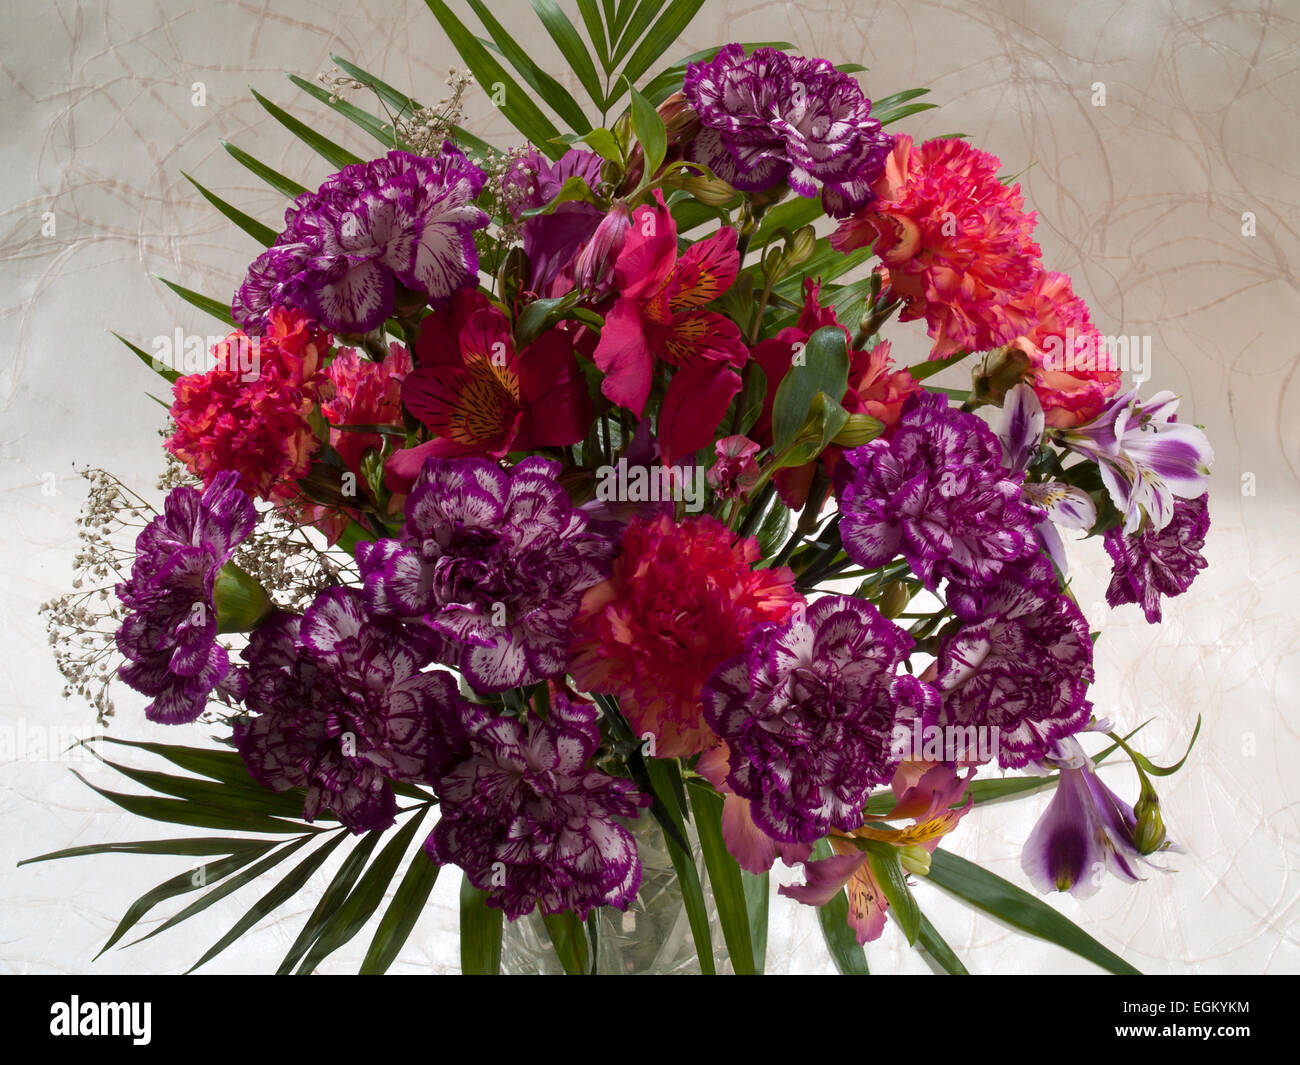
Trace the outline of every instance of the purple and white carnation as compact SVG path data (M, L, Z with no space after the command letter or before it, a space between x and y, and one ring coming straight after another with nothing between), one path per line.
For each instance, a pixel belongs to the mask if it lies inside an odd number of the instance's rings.
M1041 554L1025 564L1005 568L994 582L976 588L949 584L946 599L958 623L941 637L936 661L924 675L943 695L941 724L995 729L999 765L1011 769L1045 756L1059 739L1074 734L1087 724L1092 708L1085 695L1094 677L1089 625L1076 604L1060 592L1050 563Z
M791 55L770 47L760 47L747 57L742 45L735 43L723 47L712 61L688 64L682 91L705 127L689 149L689 157L710 167L716 176L743 191L763 191L785 181L800 196L815 197L820 190L825 211L836 217L845 217L874 199L871 186L883 169L894 138L884 133L856 79L836 70L829 60Z
M227 650L217 640L219 618L214 596L218 575L238 545L250 534L258 519L252 500L237 487L238 475L231 472L218 474L204 491L185 486L174 488L166 497L163 513L153 518L136 539L136 554L129 579L115 587L118 598L129 612L116 635L116 645L127 660L118 670L119 677L136 690L153 697L145 712L149 720L170 724L193 722L202 714L213 690L227 698L240 696L239 676L232 676Z
M635 819L652 800L636 791L632 781L607 775L586 765L600 744L597 709L556 697L545 721L531 714L526 721L473 707L465 736L469 754L438 782L441 818L425 845L432 861L460 866L471 883L488 893L487 904L502 909L511 920L540 909L545 915L571 911L583 919L596 906L624 908L636 897L642 874L635 839L618 818Z
M306 789L303 819L313 821L324 808L333 811L353 833L384 830L394 823L397 807L390 781L434 783L460 753L459 737L469 706L460 696L454 677L447 671L421 671L433 658L437 643L428 633L367 615L360 590L340 587L324 590L301 617L279 612L254 632L243 655L248 664L246 706L257 715L236 721L234 741L252 776L271 790Z
M429 459L406 500L406 519L400 537L357 546L357 558L369 607L379 615L422 621L449 641L454 662L477 690L494 693L557 676L566 670L570 627L585 591L610 575L618 540L574 506L556 479L560 464L530 456L508 472L481 458Z
M864 805L872 786L890 781L901 757L891 743L895 724L904 718L932 722L938 711L938 695L930 686L896 669L914 642L906 632L883 617L870 603L851 597L827 595L782 625L761 625L748 636L744 652L720 664L703 687L702 698L705 721L728 744L730 765L727 784L750 802L754 823L775 841L810 843L836 828L849 832L862 826Z
M1105 547L1113 562L1112 577L1106 593L1107 601L1112 607L1127 603L1140 603L1148 623L1160 623L1161 615L1160 596L1176 596L1186 591L1207 562L1201 553L1209 529L1208 494L1192 500L1174 499L1170 522L1160 530L1145 525L1136 535L1129 536L1119 529L1112 529L1105 534Z
M840 493L842 541L849 558L868 569L884 565L901 553L931 592L944 577L972 585L995 581L1003 567L1033 556L1039 550L1034 532L1040 516L1022 497L1021 477L1003 469L1001 444L985 423L975 415L951 408L945 395L929 393L909 398L891 440L877 439L844 453L853 473Z
M293 306L309 314L331 331L358 334L375 329L394 312L397 285L421 294L436 308L445 304L456 290L476 284L479 263L473 232L488 225L488 215L474 204L485 177L451 142L444 142L438 157L430 159L395 149L381 159L350 165L328 178L315 193L302 193L285 212L286 229L250 267L231 307L235 318L249 333L261 334L271 305Z
M529 284L533 291L543 295L560 295L559 291L551 292L551 286L564 274L584 245L593 236L605 213L593 204L579 200L560 203L551 212L524 219L521 227L524 250L529 262L530 273ZM592 189L599 183L603 159L597 154L581 149L571 149L554 163L531 148L513 163L502 179L508 209L514 221L519 222L524 211L542 207L554 200L570 178L580 178ZM561 282L563 288L571 287L572 276Z

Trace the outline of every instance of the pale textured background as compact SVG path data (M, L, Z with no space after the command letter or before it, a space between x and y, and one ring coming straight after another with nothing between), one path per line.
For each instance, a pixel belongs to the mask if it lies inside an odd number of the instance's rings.
M1143 969L1158 972L1300 972L1297 932L1297 561L1297 292L1291 264L1297 253L1297 4L1184 2L709 2L673 56L732 39L793 41L808 53L866 63L869 96L927 84L944 107L896 126L920 138L962 130L1022 178L1049 266L1072 273L1104 333L1153 336L1155 387L1184 395L1183 416L1207 425L1217 453L1209 569L1154 629L1132 607L1110 612L1101 603L1108 566L1097 541L1072 546L1080 599L1103 635L1094 703L1124 727L1156 715L1143 740L1158 761L1178 758L1199 712L1206 724L1189 768L1160 787L1170 831L1184 846L1177 872L1131 889L1114 881L1086 905L1058 896L1057 906ZM0 361L3 647L0 700L3 727L93 727L88 709L62 700L35 606L66 588L81 486L70 465L99 462L144 489L157 472L159 409L142 393L155 382L106 332L111 327L140 341L175 330L218 332L150 277L157 272L224 297L257 249L198 198L181 169L271 224L281 206L218 147L224 137L310 185L328 169L265 115L246 92L250 84L360 153L377 147L284 80L286 69L313 78L335 50L424 99L436 98L453 57L425 5L412 0L167 3L20 0L7 6L0 74L4 198L0 205L0 298L5 357ZM16 859L65 845L165 835L165 829L118 812L74 780L63 762L0 764L0 970L24 972L171 972L182 970L257 897L247 889L182 929L90 962L130 900L184 867L185 858L97 857L14 869ZM974 972L1092 971L1091 965L974 916L922 882L917 897ZM951 845L1020 883L1018 850L1047 795L970 815ZM414 972L455 968L455 873L445 874L397 969ZM813 913L776 899L771 929L771 971L827 971ZM315 896L307 893L209 966L226 972L273 969ZM547 69L562 67L522 0L490 5ZM875 971L925 969L891 926L869 953ZM121 699L116 734L178 741L182 733L143 722L139 700ZM472 99L475 128L508 145L509 129L478 91ZM322 968L354 972L368 933ZM1117 766L1106 777L1133 798L1133 776ZM39 235L43 211L56 212L57 236ZM191 106L192 82L206 82L207 106ZM1241 235L1244 211L1257 215L1258 235ZM1093 82L1106 85L1106 107L1092 106ZM57 494L41 494L46 473L57 474ZM1240 489L1246 473L1258 483L1253 497Z

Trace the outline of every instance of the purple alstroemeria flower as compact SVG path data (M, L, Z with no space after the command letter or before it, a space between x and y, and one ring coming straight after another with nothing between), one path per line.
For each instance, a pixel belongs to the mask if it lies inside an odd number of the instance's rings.
M826 596L783 625L760 625L747 639L745 652L720 664L703 687L704 719L728 745L730 770L725 783L749 801L754 823L776 841L809 843L835 827L847 831L861 827L864 803L873 786L890 780L900 759L890 744L895 724L904 712L932 721L938 709L938 695L927 685L896 669L914 641L867 602L847 596Z
M434 657L437 641L432 634L368 615L358 588L330 588L320 594L302 617L279 612L254 632L243 655L248 663L247 707L257 716L237 721L233 739L252 776L271 790L307 789L303 818L312 822L323 809L331 809L352 832L381 831L394 823L397 806L390 780L433 784L458 756L462 724L470 705L461 698L453 675L446 671L421 671Z
M1074 428L1055 430L1054 435L1064 445L1098 463L1102 480L1115 504L1125 518L1124 531L1131 536L1142 525L1144 516L1154 530L1163 529L1173 517L1175 497L1194 500L1206 493L1213 452L1205 433L1194 425L1175 420L1180 399L1173 393L1165 390L1144 401L1138 399L1136 388L1113 399L1096 419Z
M946 600L959 624L941 638L937 658L922 677L938 688L943 698L942 724L995 729L998 763L1005 768L1016 768L1045 755L1055 742L1084 728L1091 712L1085 693L1093 679L1092 646L1088 625L1077 605L1059 591L1052 567L1041 554L1028 562L1004 569L996 582L975 589L950 583Z
M1083 530L1090 529L1096 521L1096 508L1090 496L1083 489L1058 481L1025 483L1022 488L1025 500L1046 513L1046 518L1035 526L1035 534L1062 574L1069 573L1062 539L1054 526ZM993 426L1003 449L1003 465L1013 474L1023 474L1041 444L1045 427L1045 416L1040 402L1030 385L1018 384L1008 391Z
M204 491L185 486L173 489L166 498L163 513L151 520L136 540L136 555L129 579L116 587L116 594L129 612L116 636L117 647L127 660L117 673L129 686L154 698L145 711L149 720L171 724L192 722L202 714L214 689L227 698L240 696L239 677L230 675L228 651L216 640L219 619L214 597L218 575L238 545L250 534L258 518L252 500L237 487L237 473L219 473Z
M1113 562L1112 577L1106 593L1107 601L1112 607L1127 603L1140 603L1148 623L1160 623L1161 617L1160 596L1176 596L1187 590L1200 570L1208 565L1201 552L1210 526L1207 494L1193 500L1175 499L1169 523L1162 529L1143 528L1136 535L1128 536L1118 529L1109 530L1105 536L1105 547Z
M1035 510L1022 499L1021 477L1002 468L1000 443L985 423L975 415L950 408L945 395L926 393L909 398L891 439L877 439L844 453L853 473L839 495L843 517L839 528L848 557L868 569L882 566L901 553L932 592L944 576L970 585L994 581L1003 567L1034 555L1038 548L1033 529L1038 520Z
M471 883L488 893L487 904L500 909L512 920L538 909L545 915L571 911L584 919L595 906L626 908L636 895L642 874L635 838L617 819L635 819L652 800L636 791L632 781L609 776L587 765L600 744L597 709L557 696L544 720L530 714L526 721L474 707L467 722L468 755L438 782L441 818L425 845L432 861L460 866Z
M593 204L578 199L557 205L550 213L530 217L522 221L523 245L530 264L529 288L539 294L551 297L562 293L553 287L600 225L606 214ZM597 154L581 149L572 149L552 163L531 147L508 170L502 181L510 216L518 223L524 211L542 207L554 200L569 179L578 178L593 188L599 183L603 159ZM559 284L566 290L573 284L570 277Z
M1056 891L1068 892L1081 899L1093 895L1102 885L1107 871L1128 882L1143 880L1139 871L1143 865L1166 871L1148 860L1137 847L1137 820L1134 810L1099 779L1088 757L1074 738L1066 738L1044 761L1047 767L1059 769L1058 787L1052 800L1028 838L1022 852L1022 868L1033 885L1044 894ZM1176 850L1175 844L1165 843L1161 849Z
M429 459L407 498L405 523L400 537L357 545L357 558L369 607L379 615L422 621L449 641L452 658L476 690L494 693L557 676L566 670L570 627L585 591L609 576L618 545L615 537L574 507L556 478L561 465L533 456L507 471L481 458Z
M854 77L837 71L828 60L789 55L771 47L760 47L747 57L742 45L733 43L723 47L712 61L688 64L683 91L705 128L689 149L689 157L710 167L716 176L743 191L763 191L785 181L800 196L813 197L821 192L824 209L834 217L845 217L874 199L871 186L883 170L893 139L870 114L871 106Z
M383 158L347 166L326 180L315 193L302 193L286 211L286 227L275 243L252 263L231 307L235 318L249 333L260 334L271 305L293 306L313 316L326 328L339 332L361 334L377 327L394 312L397 284L423 295L435 308L444 305L456 290L475 285L479 266L473 231L487 226L489 217L473 203L482 188L484 174L448 140L434 159L394 149Z

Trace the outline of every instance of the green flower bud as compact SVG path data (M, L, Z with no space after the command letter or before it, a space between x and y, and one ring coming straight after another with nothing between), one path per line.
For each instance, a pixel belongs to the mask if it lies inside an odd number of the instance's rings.
M1135 844L1139 852L1146 855L1156 852L1162 848L1166 840L1166 831L1159 809L1159 803L1153 792L1148 793L1144 787L1144 793L1136 805L1134 810L1136 817Z
M836 446L848 448L857 447L874 439L882 433L885 427L877 418L861 413L849 414L848 420L832 440Z
M885 585L881 591L877 606L881 613L887 618L894 619L904 612L912 597L912 593L906 584L900 581L894 581Z
M1009 391L1017 384L1025 382L1031 366L1028 356L1015 346L1004 346L988 352L973 373L973 383L972 398L980 402L1000 405Z
M265 590L258 581L232 562L227 562L218 573L214 583L214 602L217 614L217 630L222 633L251 631L265 619L272 609L272 604Z
M931 853L918 844L906 844L898 848L900 863L907 872L920 876L928 876L931 865Z

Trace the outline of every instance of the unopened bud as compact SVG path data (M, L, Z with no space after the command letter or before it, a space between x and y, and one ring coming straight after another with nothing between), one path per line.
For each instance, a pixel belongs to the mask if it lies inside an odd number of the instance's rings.
M1160 812L1158 799L1152 794L1141 797L1133 810L1136 816L1135 845L1141 854L1146 855L1159 851L1166 841L1166 832Z
M883 423L870 415L853 412L831 442L840 447L850 448L863 445L878 437L884 430Z
M675 92L663 101L657 109L657 113L664 124L669 148L683 144L695 138L702 128L702 123L682 92Z
M601 299L612 289L614 281L614 267L623 246L632 221L631 211L625 201L616 200L574 262L574 282L577 289L592 298Z
M1007 345L988 352L973 374L973 385L972 398L981 402L1000 405L1009 391L1016 385L1025 381L1031 366L1029 357L1015 345Z
M894 581L885 585L877 602L878 608L885 617L892 620L902 614L911 600L912 594L907 585L900 581Z
M815 231L811 225L806 225L797 230L787 243L785 255L785 265L787 269L793 269L807 262L812 256L815 249L816 237Z
M920 876L928 876L931 865L931 853L918 844L908 844L898 848L900 863L907 872Z
M227 562L218 572L214 585L213 599L216 610L218 631L224 633L250 631L258 626L271 611L272 605L267 593L259 582L233 563Z
M692 174L675 178L671 181L671 186L684 190L697 200L709 206L722 207L733 203L739 195L733 187L721 179L700 174Z

